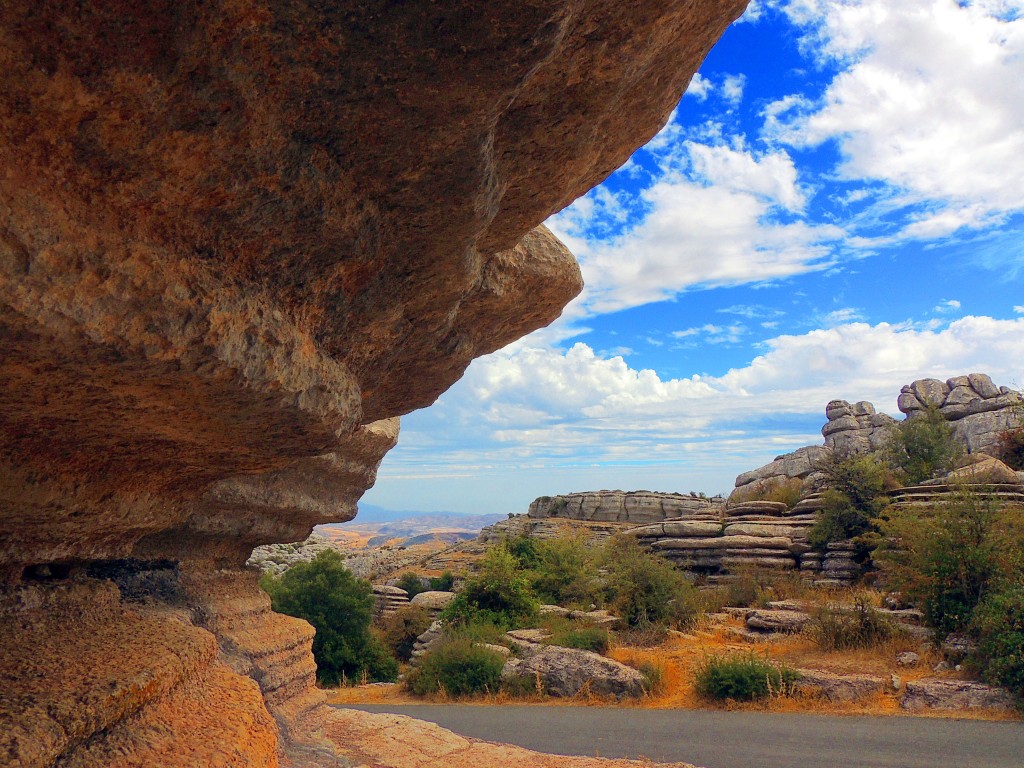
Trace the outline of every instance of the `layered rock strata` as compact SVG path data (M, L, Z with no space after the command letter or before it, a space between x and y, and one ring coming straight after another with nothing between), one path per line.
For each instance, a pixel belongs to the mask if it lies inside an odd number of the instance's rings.
M10 0L0 10L0 378L0 641L5 649L0 724L10 765L335 765L349 722L319 706L307 624L274 614L244 562L259 544L303 541L315 524L348 519L398 433L397 416L429 404L461 375L471 360L551 321L582 287L572 256L540 223L602 179L659 130L713 41L745 5L744 0L613 2L318 4L295 0L70 4L53 0ZM373 753L374 765L399 764L392 755ZM110 660L130 655L123 673Z
M598 491L540 497L530 504L528 514L529 518L561 518L592 522L615 522L640 524L684 517L691 514L720 508L725 501L719 497L708 498L691 495L642 491L627 492L619 491Z

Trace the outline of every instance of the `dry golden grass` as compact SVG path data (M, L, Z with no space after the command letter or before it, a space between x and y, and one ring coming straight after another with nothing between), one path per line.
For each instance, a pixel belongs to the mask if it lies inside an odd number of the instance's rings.
M822 670L842 674L872 675L886 679L894 672L905 682L927 677L961 677L955 672L936 673L931 671L941 658L932 652L922 651L920 639L898 639L871 648L839 651L823 651L806 635L794 635L763 643L748 643L729 635L730 628L742 628L743 622L738 616L719 621L706 618L687 633L672 632L664 643L653 647L614 645L606 655L636 668L645 663L655 665L662 670L661 690L635 701L616 703L605 698L581 694L570 702L579 705L659 709L721 709L742 711L796 712L841 715L909 715L899 707L899 694L890 689L867 700L848 703L833 703L820 698L799 695L774 697L762 702L722 704L701 699L694 690L694 673L701 661L709 655L753 652L790 667ZM398 686L382 687L369 686L331 691L330 703L424 703L423 699L410 696ZM990 720L1021 720L1017 713L992 711L936 711L918 712L912 716L945 717ZM570 703L561 698L515 697L499 694L460 702L475 704L523 704L554 705ZM897 654L905 649L920 653L923 659L916 667L898 668L895 661ZM812 601L824 603L835 599L835 595L821 594ZM862 596L874 605L876 596L867 589ZM852 599L848 592L841 597L844 603Z

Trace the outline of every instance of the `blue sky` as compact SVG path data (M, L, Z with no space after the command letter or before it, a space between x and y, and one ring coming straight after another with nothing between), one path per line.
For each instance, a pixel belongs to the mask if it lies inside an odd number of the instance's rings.
M893 415L900 386L917 378L985 371L999 384L1024 385L1024 0L759 0L711 52L664 129L610 178L547 223L580 260L587 288L555 324L473 364L465 376L432 407L404 417L399 445L386 458L367 502L394 509L521 513L537 495L606 488L728 492L736 475L802 445L820 444L825 405L829 399L868 400Z

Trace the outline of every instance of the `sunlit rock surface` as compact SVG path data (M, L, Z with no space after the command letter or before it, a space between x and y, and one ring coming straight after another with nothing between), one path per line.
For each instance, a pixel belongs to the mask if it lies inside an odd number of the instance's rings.
M344 765L337 755L349 748L381 765L429 764L405 752L353 735L360 714L343 721L319 704L307 624L274 614L244 562L255 545L303 540L316 523L348 519L398 432L397 416L429 404L461 375L470 361L550 322L581 288L579 268L541 222L605 177L659 130L713 42L746 0L529 2L331 3L243 0L76 3L51 0L11 0L0 4L0 429L0 756L11 766Z

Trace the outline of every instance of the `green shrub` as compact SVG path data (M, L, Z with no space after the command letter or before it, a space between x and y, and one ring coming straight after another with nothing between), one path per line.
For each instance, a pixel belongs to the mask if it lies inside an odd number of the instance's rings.
M370 632L374 603L371 583L357 578L344 566L342 558L337 552L327 551L319 555L312 561L295 565L278 578L268 577L261 580L261 584L270 596L274 611L306 620L316 628L312 651L317 664L317 678L322 685L333 686L347 680L367 679L391 682L397 678L398 666L379 639Z
M751 653L707 657L697 667L695 681L696 692L702 697L713 700L724 700L749 701L763 699L771 696L789 694L798 675L791 669L783 665L778 665Z
M432 622L430 615L421 605L408 605L381 620L380 625L382 640L396 658L402 661L409 661L417 638L427 630Z
M876 561L888 574L892 585L923 610L926 622L941 634L969 629L976 606L988 597L1020 581L1024 574L1024 511L1018 505L1007 505L963 489L946 501L924 510L913 508L892 512L883 525L888 541L876 554Z
M422 658L418 667L407 676L406 685L411 692L421 696L440 693L455 697L498 692L501 682L501 673L505 660L499 653L477 645L467 638L457 638L445 642Z
M681 628L691 626L704 609L704 603L699 592L682 572L673 567L667 560L647 552L631 537L615 537L606 546L603 556L603 564L607 573L605 586L608 604L616 615L632 629L653 624L669 625Z
M539 563L538 542L529 536L522 535L510 539L504 543L504 549L514 558L519 569L530 569L535 567Z
M883 462L873 454L845 456L830 451L816 467L824 476L825 491L822 496L822 508L818 511L816 521L808 535L810 544L821 549L829 542L845 540L877 533L877 522L889 503L885 492L895 486L894 480Z
M406 591L410 600L417 595L428 590L419 576L411 572L406 572L399 577L395 585L400 588Z
M477 575L466 580L464 587L442 612L440 617L445 624L458 627L481 622L492 624L506 630L524 626L537 618L539 604L530 587L527 578L519 568L517 559L504 547L496 547L489 550L482 559L480 571Z
M909 484L916 484L953 469L963 453L963 447L954 436L953 429L937 407L931 406L918 415L900 422L892 427L886 448L886 452L893 467L901 473Z
M455 577L453 573L449 571L445 571L439 577L432 577L429 579L430 585L430 590L435 591L452 591L455 581Z
M597 627L576 627L566 629L551 636L548 642L555 645L589 651L601 654L606 653L610 645L610 639L608 631Z
M536 542L534 552L534 564L528 574L533 589L541 601L562 606L576 606L585 607L598 600L601 594L597 578L594 551L581 536L561 536L556 538Z
M978 642L975 663L979 666L982 677L991 683L1009 688L1019 699L1024 700L1024 587L1018 584L1002 592L990 596L978 606L974 617L972 630Z
M901 633L896 625L862 598L858 598L853 607L824 606L815 611L807 631L821 649L827 651L844 650L874 647L885 643L898 637Z

